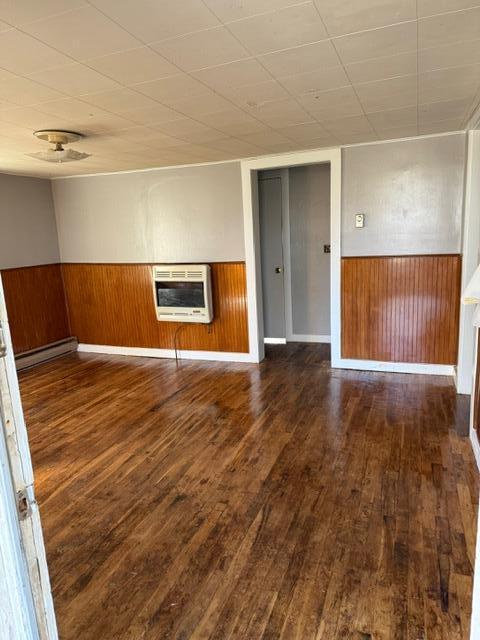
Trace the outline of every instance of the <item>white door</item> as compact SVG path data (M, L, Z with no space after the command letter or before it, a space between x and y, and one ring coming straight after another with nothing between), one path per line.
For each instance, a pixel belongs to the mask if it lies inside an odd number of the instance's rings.
M2 285L0 276L0 460L1 467L0 510L3 506L0 542L5 544L5 550L12 564L10 574L12 581L5 585L8 590L12 589L19 595L12 604L15 618L21 618L25 630L21 632L16 628L7 638L39 638L43 640L54 640L58 637L38 506L34 495L33 474L26 428L24 420ZM0 610L0 625L5 629L2 623L9 624L6 618L8 610L4 612ZM0 561L6 562L5 558L0 557ZM17 624L14 620L9 623ZM0 597L2 587L0 583Z

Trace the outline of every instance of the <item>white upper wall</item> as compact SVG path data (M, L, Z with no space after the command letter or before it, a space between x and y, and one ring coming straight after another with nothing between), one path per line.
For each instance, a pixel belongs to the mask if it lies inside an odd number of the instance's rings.
M244 259L243 213L240 163L235 162L218 164L54 180L53 189L61 256L62 262L190 262L240 261Z
M59 261L59 251L50 180L4 174L0 174L0 269L55 263Z
M344 148L342 158L342 256L432 254L460 253L463 200L463 190L466 149L466 135L456 134ZM355 228L355 213L365 213L365 228Z

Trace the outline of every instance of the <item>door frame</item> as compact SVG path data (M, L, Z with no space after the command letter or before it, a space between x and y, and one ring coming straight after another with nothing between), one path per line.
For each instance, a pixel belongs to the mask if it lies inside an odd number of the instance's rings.
M262 296L257 172L264 169L279 169L297 166L316 164L330 164L330 243L331 247L330 262L330 313L331 355L332 367L341 367L341 291L340 287L341 277L341 149L337 147L316 150L265 156L255 159L241 161L242 192L243 198L245 252L247 287L249 343L250 356L254 362L260 362L265 357L262 303Z
M11 531L17 531L20 538L20 557L16 552L16 563L24 568L23 584L24 600L28 607L14 613L28 619L31 635L18 635L22 638L32 637L42 640L57 640L58 636L43 536L38 505L34 493L34 479L26 426L24 418L9 326L0 273L0 326L3 342L6 348L6 355L0 359L0 409L2 417L0 424L1 452L7 460L14 509L10 510L8 524Z

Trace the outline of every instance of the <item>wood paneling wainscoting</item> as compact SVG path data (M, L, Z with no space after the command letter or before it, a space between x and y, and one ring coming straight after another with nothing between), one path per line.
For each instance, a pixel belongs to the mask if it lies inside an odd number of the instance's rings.
M4 292L14 350L16 354L35 349L60 340L70 337L70 333L64 289L62 279L61 265L57 264L45 265L7 269L1 271Z
M63 264L62 268L72 333L81 343L105 345L170 349L174 348L174 334L178 327L177 347L181 349L247 353L249 349L245 263L211 263L212 277L214 319L211 325L162 322L157 321L154 305L151 264Z
M410 363L453 364L457 362L461 276L461 255L426 255L422 256L351 257L342 258L342 357L347 358Z

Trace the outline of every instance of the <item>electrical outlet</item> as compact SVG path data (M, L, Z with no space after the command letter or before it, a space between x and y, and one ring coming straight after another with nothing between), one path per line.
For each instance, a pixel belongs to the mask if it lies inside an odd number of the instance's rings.
M327 253L331 253L331 248L330 244L324 244L324 253L329 254Z
M356 214L355 217L355 227L358 228L362 228L364 227L365 215L363 214Z

